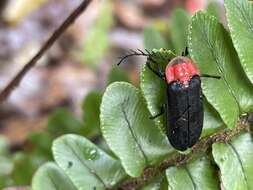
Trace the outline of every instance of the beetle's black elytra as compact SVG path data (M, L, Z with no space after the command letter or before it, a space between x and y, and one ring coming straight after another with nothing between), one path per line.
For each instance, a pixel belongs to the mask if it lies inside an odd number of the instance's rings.
M203 126L203 105L202 98L201 81L199 76L194 76L189 82L189 86L184 88L184 85L177 81L167 84L167 88L166 115L166 133L171 144L175 148L181 151L185 150L193 146L198 140L201 134Z

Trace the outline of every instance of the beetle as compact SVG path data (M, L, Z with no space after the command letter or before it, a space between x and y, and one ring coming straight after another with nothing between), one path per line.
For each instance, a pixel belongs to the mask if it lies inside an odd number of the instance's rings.
M201 134L203 126L203 119L204 115L203 108L202 92L201 87L200 73L198 69L191 59L182 56L173 58L166 67L165 73L166 79L166 110L166 133L169 140L172 146L177 149L182 151L193 146L198 140Z
M122 58L118 65L125 59L132 56L140 55L148 57L147 66L151 71L166 83L166 100L164 106L161 107L161 112L154 116L149 118L154 119L164 114L165 112L166 128L166 134L172 146L176 149L182 151L192 147L200 138L203 126L204 115L203 104L203 99L201 85L201 77L206 77L220 79L220 76L205 75L201 75L199 70L197 66L193 61L193 60L187 57L188 53L187 49L183 52L181 56L177 56L170 60L169 60L164 72L162 71L161 67L152 57L152 53L146 50L147 54L141 50L135 51L131 51L131 53L123 57ZM151 65L152 62L157 64L159 69L155 70Z

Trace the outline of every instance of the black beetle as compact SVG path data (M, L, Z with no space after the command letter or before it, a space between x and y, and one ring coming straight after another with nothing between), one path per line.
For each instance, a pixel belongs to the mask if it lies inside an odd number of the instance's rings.
M167 89L166 90L166 100L165 104L162 108L160 113L156 115L151 117L152 120L162 115L165 110L166 124L166 134L171 144L174 148L178 150L183 151L195 145L199 138L200 138L203 126L203 120L204 116L202 95L201 82L200 77L207 77L219 79L221 78L218 76L204 75L200 75L200 71L191 59L185 56L188 54L187 47L185 51L182 56L178 56L167 62L169 62L166 67L165 72L162 72L162 70L158 63L152 58L152 53L148 52L146 53L141 50L136 51L132 51L131 54L124 56L118 64L118 65L125 59L131 56L139 55L148 57L147 66L151 71L164 81L166 82ZM157 64L159 69L155 70L151 65L152 62Z

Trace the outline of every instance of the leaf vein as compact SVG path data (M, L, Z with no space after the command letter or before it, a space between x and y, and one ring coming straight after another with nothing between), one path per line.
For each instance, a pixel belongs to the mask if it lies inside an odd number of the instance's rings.
M241 169L242 169L243 177L246 183L247 187L248 190L250 189L248 183L247 176L245 175L245 171L242 161L238 152L235 147L234 147L232 143L228 142L228 144L231 149L235 154L239 162Z
M247 18L250 18L246 15L244 14L248 12L249 11L245 10L246 7L242 5L242 7L238 5L238 4L233 1L231 1L233 4L234 2L234 4L238 9L240 11L241 15L245 21L248 26L249 33L250 32L252 32L253 34L253 26L252 22L249 22L251 21Z
M204 40L206 41L207 45L208 46L212 56L216 64L215 64L217 69L222 76L223 74L223 78L226 85L228 89L230 94L232 95L236 102L239 109L241 109L237 98L232 88L226 78L224 74L224 65L223 67L219 66L224 62L221 59L221 58L215 50L216 50L215 45L209 41L209 39L207 35L210 32L205 30L206 31L201 30L203 37L204 35ZM219 39L214 39L214 43L217 43L215 42ZM210 27L209 25L208 30ZM223 51L225 48L224 46ZM218 31L214 32L217 33L217 32ZM204 29L206 29L205 27ZM221 29L223 29L222 27ZM218 47L220 47L219 45Z
M47 171L47 174L50 180L55 188L60 190L60 189L53 179L53 178L50 173L51 172Z
M194 188L194 190L197 190L197 186L194 181L193 178L193 177L190 172L187 166L184 167L191 181Z
M124 108L124 107L123 103L121 106L122 112L124 116L124 118L127 124L127 126L131 134L131 135L139 148L145 160L146 166L148 163L148 159L142 147L141 146L141 145L138 141L138 139L135 134L131 124L127 116L127 114Z
M79 156L79 155L74 149L70 148L71 151L81 163L82 164L89 170L90 174L91 174L101 182L105 188L107 188L106 184L104 182L96 172L93 172L91 168L84 162L83 161ZM78 143L74 142L79 149L82 150L82 149ZM69 147L71 147L65 140L64 144Z

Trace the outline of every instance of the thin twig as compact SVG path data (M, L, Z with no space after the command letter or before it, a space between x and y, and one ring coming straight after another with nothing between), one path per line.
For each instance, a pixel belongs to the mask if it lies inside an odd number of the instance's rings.
M189 154L183 154L177 153L169 158L170 159L165 160L159 165L146 168L140 177L127 179L128 180L124 181L115 188L112 190L131 190L136 189L150 181L154 177L159 175L165 171L168 167L175 166L183 165L184 164L191 160L194 156L195 155L202 152L206 152L209 150L213 143L222 142L228 142L235 136L244 131L249 131L249 126L250 125L246 124L239 123L237 127L233 130L226 130L226 129L211 136L207 137L203 139L194 146Z
M67 18L55 31L52 35L44 44L38 52L22 69L10 82L2 91L0 94L0 104L8 98L11 93L20 83L22 79L31 68L35 66L37 62L44 54L55 42L64 32L81 14L88 6L92 1L93 0L83 0L81 4L70 14Z

